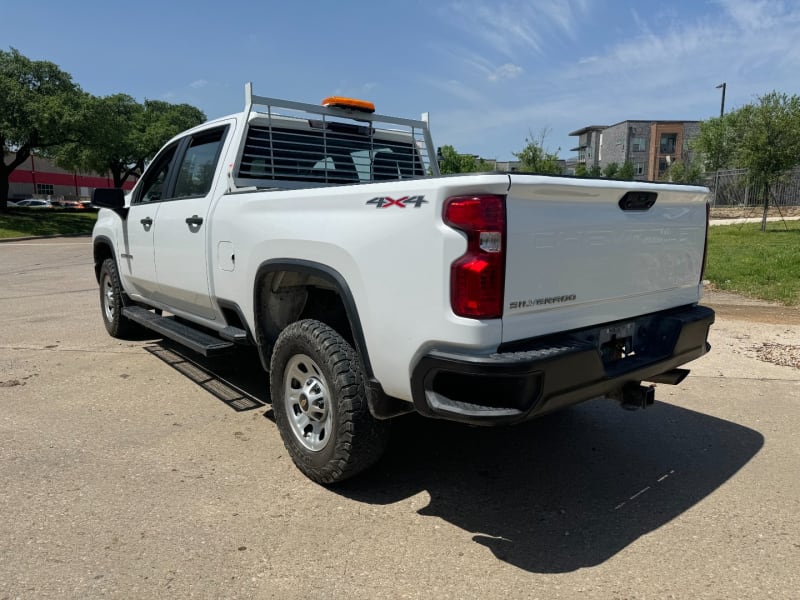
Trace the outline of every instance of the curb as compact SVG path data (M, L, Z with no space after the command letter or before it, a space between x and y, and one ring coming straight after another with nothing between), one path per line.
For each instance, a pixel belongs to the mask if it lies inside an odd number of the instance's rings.
M0 238L0 243L5 243L22 241L47 239L64 238L87 237L91 237L91 233L82 233L78 234L58 234L39 236L30 236L10 238Z

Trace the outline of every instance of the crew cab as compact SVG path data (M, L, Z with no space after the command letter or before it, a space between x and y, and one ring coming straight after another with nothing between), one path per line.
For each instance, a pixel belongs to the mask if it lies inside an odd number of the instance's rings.
M102 317L110 336L125 337L142 325L210 357L244 344L256 348L266 373L277 426L294 463L312 480L329 485L373 466L385 448L391 419L409 412L477 425L513 424L592 398L614 398L627 408L648 406L653 400L653 383L677 384L689 373L680 366L704 354L714 311L700 305L708 222L707 188L691 186L497 172L440 176L427 122L377 114L369 102L332 96L322 106L257 96L247 84L245 111L209 122L178 135L162 147L128 196L120 189L96 189L92 202L101 209L92 238Z

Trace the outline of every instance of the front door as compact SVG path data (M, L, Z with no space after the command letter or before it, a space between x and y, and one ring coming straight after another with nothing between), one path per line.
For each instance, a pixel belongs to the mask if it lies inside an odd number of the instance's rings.
M208 219L214 191L213 187L221 149L227 128L223 127L198 133L182 144L170 200L160 203L157 226L154 231L155 262L158 285L158 298L170 306L210 319L215 318L209 286L208 263Z
M120 275L125 281L125 288L133 294L138 294L146 298L157 298L157 280L154 249L154 236L159 209L166 193L172 162L178 146L177 142L165 149L157 156L134 193L127 217L123 224L123 238L120 251L119 264Z

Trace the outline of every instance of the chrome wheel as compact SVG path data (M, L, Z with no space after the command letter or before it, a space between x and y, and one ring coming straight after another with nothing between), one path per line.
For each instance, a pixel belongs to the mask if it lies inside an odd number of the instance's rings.
M270 360L270 392L275 421L284 444L295 465L313 481L323 484L333 484L354 476L373 465L379 459L386 447L389 433L388 422L375 419L369 411L364 376L358 355L344 338L328 325L314 319L306 319L289 324L282 330L275 343Z
M117 308L116 300L114 290L113 283L109 274L105 273L101 282L102 304L103 311L107 322L113 322Z
M314 452L320 451L326 447L331 437L333 416L331 408L331 400L327 382L316 362L305 354L296 354L289 359L284 372L284 400L289 423L295 436L302 446Z

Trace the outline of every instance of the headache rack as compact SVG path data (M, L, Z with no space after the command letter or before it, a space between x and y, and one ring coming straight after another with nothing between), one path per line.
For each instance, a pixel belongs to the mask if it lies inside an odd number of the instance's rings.
M229 173L229 192L257 189L291 189L342 184L353 184L417 178L439 174L438 164L431 153L432 144L426 112L419 121L376 114L359 109L334 106L320 106L253 95L252 86L249 82L246 86L245 121L247 125L245 140Z

